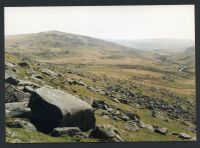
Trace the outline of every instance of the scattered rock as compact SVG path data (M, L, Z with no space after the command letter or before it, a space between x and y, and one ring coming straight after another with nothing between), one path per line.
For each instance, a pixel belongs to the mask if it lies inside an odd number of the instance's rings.
M12 63L6 62L5 62L5 66L6 68L11 67L12 68L16 66Z
M180 133L179 136L180 138L185 139L190 139L193 138L189 135L185 133Z
M97 125L93 131L91 132L90 137L92 137L108 141L115 142L123 142L124 140L120 137L119 132L115 127L109 124L104 124L100 125Z
M52 131L54 127L79 127L82 131L86 131L93 128L95 125L95 118L92 107L87 103L76 97L57 89L54 89L45 87L41 87L41 88L35 90L32 94L30 100L29 105L32 111L32 115L31 120L37 128L38 129L43 132L47 133Z
M28 102L30 98L30 94L22 91L18 89L14 86L8 83L5 83L5 101L6 103L17 102L24 102L24 101Z
M26 110L24 109L28 107L28 102L14 102L12 103L5 103L5 109L10 110L8 111L21 110Z
M34 89L38 88L42 87L41 86L35 83L28 81L20 80L18 84L20 86L30 86L34 88Z
M52 132L51 133L52 136L59 137L63 135L74 136L80 136L84 135L78 127L61 127L63 128L59 127L58 128L54 128Z
M32 113L30 108L26 108L23 110L18 109L20 110L13 110L11 111L6 109L5 112L6 112L5 116L7 117L11 117L14 118L12 117L26 118L30 119Z
M5 83L6 82L13 85L17 85L19 82L19 80L11 76L12 77L8 77L5 79Z
M20 66L23 67L29 67L29 64L26 62L21 62L17 64Z
M13 119L14 121L7 123L7 127L14 128L22 128L32 131L37 131L37 130L33 124L28 121L21 119Z
M139 130L139 129L136 123L132 121L128 121L127 123L126 121L125 128L130 131L135 131Z
M42 69L42 73L46 75L53 76L57 76L58 74L48 69Z
M158 127L154 127L154 132L161 133L159 134L166 135L168 133L168 129L166 128L160 127L156 126Z
M102 109L107 109L108 107L106 103L104 101L100 100L93 100L92 106L93 108Z

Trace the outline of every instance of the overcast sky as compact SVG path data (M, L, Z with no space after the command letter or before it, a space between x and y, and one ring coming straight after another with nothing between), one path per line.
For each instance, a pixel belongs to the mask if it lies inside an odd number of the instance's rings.
M52 30L62 31L65 32L85 35L94 37L98 38L113 39L137 39L160 38L173 38L190 39L194 39L194 5L179 5L175 6L96 6L88 7L90 6L78 7L13 7L9 7L5 8L5 35L21 34L34 33Z

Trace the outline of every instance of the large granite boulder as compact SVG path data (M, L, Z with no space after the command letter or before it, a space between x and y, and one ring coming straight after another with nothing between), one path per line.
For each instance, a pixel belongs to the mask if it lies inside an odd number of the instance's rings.
M86 102L85 102L78 98L68 93L66 93L60 90L46 87L42 87L37 89L32 93L30 100L29 105L32 111L32 115L31 119L32 123L34 123L39 131L46 133L50 133L55 127L79 127L82 131L86 131L95 127L95 118L93 110L91 106Z

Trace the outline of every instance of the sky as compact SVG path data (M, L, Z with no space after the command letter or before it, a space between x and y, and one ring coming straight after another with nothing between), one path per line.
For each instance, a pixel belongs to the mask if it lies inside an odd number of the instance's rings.
M190 39L194 39L195 34L194 27L194 5L166 5L160 6L156 6L84 6L48 7L5 7L5 35L26 34L31 33L35 33L53 30L84 35L98 38L107 39L124 39L128 40L137 39L165 38Z

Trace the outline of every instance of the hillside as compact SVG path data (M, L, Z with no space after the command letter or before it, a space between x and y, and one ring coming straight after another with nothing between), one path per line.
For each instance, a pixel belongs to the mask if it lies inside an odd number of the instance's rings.
M34 57L32 56L37 56L37 60L38 59L48 60L50 58L63 58L67 57L74 58L80 58L80 56L85 59L90 59L88 58L95 57L96 59L107 58L121 58L129 56L134 57L138 55L140 53L139 50L136 50L120 45L106 41L85 36L81 35L74 34L61 32L57 31L49 31L47 32L43 32L34 34L14 35L10 36L6 36L6 41L5 39L6 47L5 45L7 53L8 52L20 54L25 54Z
M6 112L6 141L9 143L27 143L50 142L122 142L145 141L172 141L195 140L196 130L196 109L194 61L194 48L189 48L180 53L167 54L161 51L146 52L126 47L113 43L85 36L59 32L55 31L51 31L34 34L6 36L5 71L5 84L6 96L5 100Z

